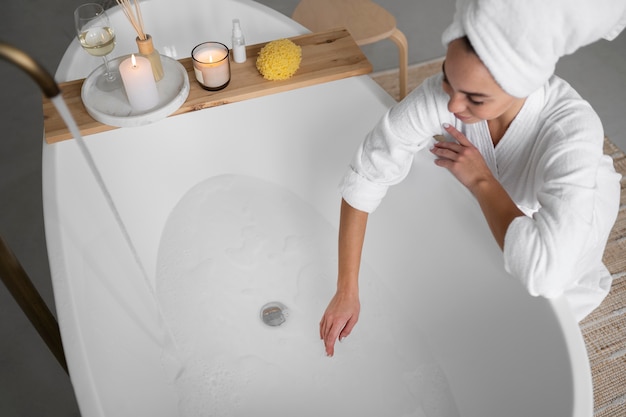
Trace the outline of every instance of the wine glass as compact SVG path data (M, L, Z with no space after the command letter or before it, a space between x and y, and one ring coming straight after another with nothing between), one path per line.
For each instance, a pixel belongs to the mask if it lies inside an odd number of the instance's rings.
M112 52L115 46L115 34L113 29L110 25L108 16L101 5L94 3L86 3L76 8L74 12L74 18L77 36L81 46L84 50L93 56L103 57L106 72L96 81L96 85L103 91L111 91L121 87L120 76L118 72L111 69L107 55Z

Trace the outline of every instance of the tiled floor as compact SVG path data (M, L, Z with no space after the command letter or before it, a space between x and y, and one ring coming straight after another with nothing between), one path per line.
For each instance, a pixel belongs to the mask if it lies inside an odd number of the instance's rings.
M0 229L0 233L9 243L40 290L45 300L52 306L53 298L44 239L41 194L41 151L42 125L41 96L34 83L12 66L0 61ZM4 417L25 416L79 416L70 382L2 285L0 285L0 415ZM612 42L601 41L562 60L556 71L572 83L597 109L605 125L606 132L621 149L626 149L626 32ZM35 56L52 74L73 36L72 12L81 0L30 0L5 2L0 13L0 39L16 45ZM444 55L439 37L454 8L454 0L431 0L420 2L407 2L400 0L379 0L398 17L398 26L409 38L411 63L426 61ZM395 45L383 40L379 45L365 47L365 51L377 70L387 69L396 65ZM289 15L298 0L264 0L260 1Z

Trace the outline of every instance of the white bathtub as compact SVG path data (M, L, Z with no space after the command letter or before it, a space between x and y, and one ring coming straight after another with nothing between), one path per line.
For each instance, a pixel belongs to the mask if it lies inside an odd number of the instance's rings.
M532 298L503 269L501 255L474 200L447 172L436 167L428 155L419 155L407 180L391 189L384 203L370 219L363 259L362 316L352 335L337 347L335 358L326 358L316 325L334 289L335 244L339 202L336 186L358 143L393 101L366 75L173 117L145 127L115 130L87 137L87 142L133 240L150 281L148 288L74 140L43 147L45 225L58 315L72 381L83 416L266 415L282 416L347 415L396 417L413 416L584 417L592 415L591 377L582 336L564 301ZM188 1L173 8L164 0L150 0L143 5L144 19L158 27L150 33L175 58L188 56L192 46L205 40L229 40L231 18L240 17L249 44L300 33L302 28L276 13L249 1ZM59 80L83 77L98 63L72 44L56 73ZM258 316L262 305L279 300L290 310L285 324L268 328ZM131 53L135 43L120 12L111 13L119 42L115 54ZM163 324L177 341L174 350Z

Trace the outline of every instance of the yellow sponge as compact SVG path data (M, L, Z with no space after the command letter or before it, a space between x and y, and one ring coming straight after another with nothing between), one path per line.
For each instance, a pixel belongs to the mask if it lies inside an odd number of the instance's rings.
M301 58L301 47L287 39L279 39L267 43L260 51L256 61L256 67L263 77L268 80L284 80L293 76L300 66Z

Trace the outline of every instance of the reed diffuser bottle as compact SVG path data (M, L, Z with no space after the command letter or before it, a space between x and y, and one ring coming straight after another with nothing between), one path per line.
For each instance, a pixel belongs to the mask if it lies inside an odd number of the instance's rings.
M138 45L139 54L145 57L150 61L155 81L158 81L162 79L164 75L162 64L159 52L155 49L153 43L151 35L145 33L145 39L142 39L138 36L136 39L137 47Z

